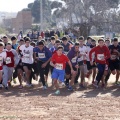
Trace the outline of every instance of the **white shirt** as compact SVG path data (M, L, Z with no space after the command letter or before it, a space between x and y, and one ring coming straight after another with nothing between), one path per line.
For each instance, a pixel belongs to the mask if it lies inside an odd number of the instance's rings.
M91 49L88 45L86 48L87 48L87 53L86 57L87 61L90 61L89 54L92 48ZM92 53L92 61L94 61L95 57L95 53L96 52Z
M83 45L82 47L79 47L80 54L86 55L84 56L80 56L82 57L78 58L78 61L81 61L86 60L86 56L87 50L86 46Z
M22 45L21 44L20 49L22 52L23 58L22 56L22 61L23 63L32 64L33 62L33 49L34 47L30 45L29 46L29 47L24 46L26 45Z
M1 54L0 52L0 66L4 65L3 64L3 61L5 61L7 56L6 52L4 50Z

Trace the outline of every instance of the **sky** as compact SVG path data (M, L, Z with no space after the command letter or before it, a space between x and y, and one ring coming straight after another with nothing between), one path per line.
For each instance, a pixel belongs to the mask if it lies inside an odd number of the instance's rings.
M27 8L27 5L32 2L34 2L34 0L0 0L0 11L5 12L16 12L20 11L24 8Z

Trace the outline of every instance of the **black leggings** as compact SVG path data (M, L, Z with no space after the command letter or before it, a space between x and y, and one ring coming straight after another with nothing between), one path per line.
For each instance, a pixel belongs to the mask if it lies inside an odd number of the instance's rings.
M39 67L38 71L39 69L40 79L44 87L45 85L45 80L44 75L48 76L49 70L49 65L50 67L49 62L45 68L42 68L42 64L44 64L44 62L39 61L38 64L38 69Z

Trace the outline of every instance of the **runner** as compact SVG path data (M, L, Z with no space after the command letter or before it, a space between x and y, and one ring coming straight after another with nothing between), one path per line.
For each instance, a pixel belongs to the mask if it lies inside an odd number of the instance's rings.
M32 81L30 79L31 72L33 61L33 48L30 44L30 38L26 37L25 42L25 44L20 46L19 50L20 49L21 50L22 58L22 63L26 78L27 82L27 85L25 86L30 87L32 86Z
M110 40L108 39L105 40L105 44L108 48L110 45Z
M57 52L53 55L51 60L50 65L54 67L52 74L52 79L54 80L54 84L56 88L57 89L55 93L56 95L60 94L59 85L58 86L58 81L62 83L64 83L65 71L66 64L68 61L68 65L69 64L71 69L71 73L74 74L74 69L73 71L72 65L70 61L67 56L63 54L63 48L64 50L63 46L59 46L57 49Z
M3 63L6 58L6 52L4 50L4 43L2 42L0 42L0 89L2 89L2 85L3 73Z
M92 39L91 44L90 46L87 46L87 60L86 65L87 63L87 68L88 72L87 72L86 76L89 80L90 75L93 74L92 77L92 82L93 84L95 79L96 73L96 64L94 60L94 59L95 58L93 53L92 61L95 63L91 66L89 57L89 53L93 47L94 48L96 46L96 42L97 41L93 40ZM90 43L89 42L89 44L90 44Z
M78 64L77 59L78 61L79 49L79 43L75 43L74 47L72 47L70 51L68 53L68 55L67 55L72 64L73 70L75 71L73 75L70 70L70 67L67 63L65 71L66 73L66 77L67 79L65 80L68 80L68 81L66 81L66 84L68 86L68 90L72 91L73 89L73 87L72 87L74 84L75 79L78 72L79 65ZM71 80L69 84L69 79Z
M3 40L4 45L5 47L8 42L8 37L7 36L3 36L2 40Z
M99 45L95 47L90 51L89 56L90 60L90 64L93 65L92 55L94 52L95 56L95 61L97 65L98 71L95 82L93 84L97 89L99 84L99 83L102 78L104 74L106 62L110 57L110 53L108 48L104 45L104 41L101 37L98 41L98 43Z
M52 56L52 54L48 48L44 46L44 44L42 41L38 43L38 47L35 47L34 50L34 56L35 60L39 61L38 62L39 70L40 77L43 85L43 90L47 89L45 81L45 79L44 75L46 75L46 77L48 77L49 69L49 63Z
M55 53L58 47L61 43L60 40L56 40L55 43L55 44L51 49L50 47L50 51L52 52L53 55Z
M8 89L8 80L11 84L13 72L14 69L17 65L19 61L18 59L18 55L16 51L17 50L12 49L12 44L11 43L7 43L5 51L6 51L6 57L3 67L3 74L4 72L3 77L3 84L6 89Z
M87 37L87 41L86 46L91 46L92 37L91 39L91 37Z
M86 62L87 49L86 46L84 44L84 37L81 36L79 39L79 45L80 43L79 50L80 53L79 54L78 63L80 67L81 81L79 86L81 87L79 88L85 88L85 84L84 86L85 80L85 74L86 70L85 72Z
M120 47L118 43L118 38L114 38L113 41L113 45L112 45L109 47L111 56L110 58L109 65L110 69L112 74L115 75L116 73L116 79L115 84L118 85L119 85L118 79L119 81L119 77L120 73L119 75L120 69Z
M48 45L48 47L49 49L53 47L55 43L55 37L53 35L51 38L51 41Z
M13 36L11 39L12 43L12 48L16 50L18 46L17 42L17 38Z
M62 40L63 43L61 45L63 46L64 50L64 54L67 55L72 46L73 45L69 43L66 37L63 37Z

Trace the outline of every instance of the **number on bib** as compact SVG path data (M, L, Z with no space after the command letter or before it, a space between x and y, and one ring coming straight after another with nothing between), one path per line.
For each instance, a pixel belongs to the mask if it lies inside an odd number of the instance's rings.
M74 57L71 61L72 63L76 63L76 59L78 58Z
M61 70L63 70L63 64L56 64L56 69Z
M98 54L97 57L98 60L104 60L104 54Z
M6 59L6 64L10 64L11 63L11 59L12 58L8 57Z
M41 58L45 58L45 53L38 53L38 57Z
M27 63L29 61L30 57L30 55L28 54L24 54L24 59Z

